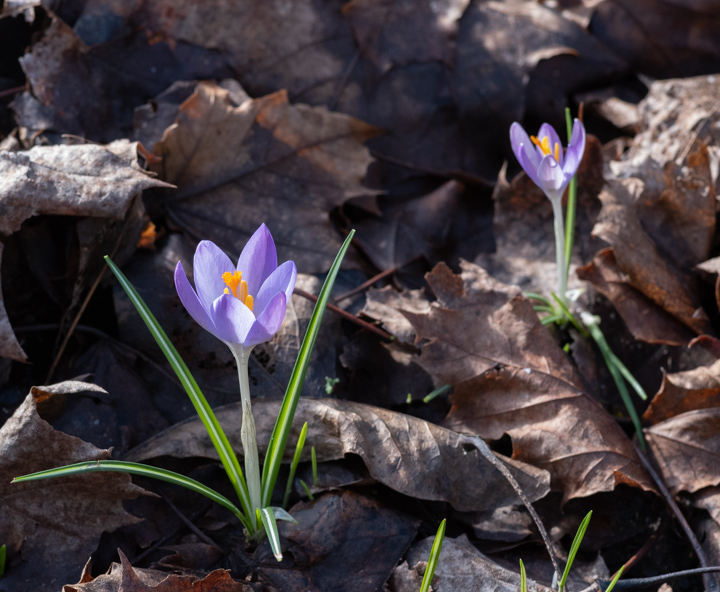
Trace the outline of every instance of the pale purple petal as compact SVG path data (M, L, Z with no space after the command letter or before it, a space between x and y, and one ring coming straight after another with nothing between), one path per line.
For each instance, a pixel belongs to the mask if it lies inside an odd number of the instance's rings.
M564 165L562 166L564 175L570 179L575 175L582 159L582 149L572 145L567 148Z
M193 267L194 278L198 296L205 309L211 312L214 301L222 294L227 286L224 282L222 276L224 272L233 272L235 268L228 256L218 247L210 241L204 240L199 243L194 256Z
M260 289L255 300L254 311L261 315L270 301L278 292L283 292L288 303L292 295L297 275L297 269L293 261L287 261L282 264L269 276Z
M277 256L274 242L267 226L263 223L250 238L242 251L238 260L237 269L242 272L242 278L248 283L248 293L255 297L266 279L277 267Z
M215 327L213 334L220 339L228 343L234 343L246 346L245 340L249 332L256 321L255 316L245 304L233 296L224 294L214 301L212 314Z
M511 145L518 161L522 162L521 153L526 155L525 162L530 163L535 170L539 164L540 159L528 135L519 123L515 122L511 125L510 132Z
M284 292L278 292L270 301L248 333L243 344L246 348L269 340L279 329L282 324L285 315L287 302Z
M583 125L581 121L575 118L574 122L570 140L569 145L577 148L580 154L584 153L584 149L586 140L586 133Z
M208 313L201 303L195 291L191 285L185 273L180 261L178 261L175 272L174 277L177 292L182 303L192 318L205 329L215 335L214 325Z
M559 164L555 161L554 157L547 155L541 162L538 168L538 184L548 197L554 198L561 197L568 182Z
M529 159L525 151L521 151L518 156L518 160L523 169L530 178L535 184L540 184L537 173L537 168Z

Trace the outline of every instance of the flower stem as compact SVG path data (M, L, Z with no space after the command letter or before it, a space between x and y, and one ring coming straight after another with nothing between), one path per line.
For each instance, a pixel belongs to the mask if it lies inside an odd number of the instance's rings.
M249 517L256 526L257 519L255 510L261 509L261 483L259 463L259 457L256 438L256 429L251 407L248 368L249 357L252 349L240 347L238 352L231 348L236 360L240 387L242 411L241 440L243 448L245 468L245 474L253 513Z
M558 277L558 296L563 303L566 303L567 281L567 272L565 260L565 231L561 198L550 198L553 208L556 249L556 261Z

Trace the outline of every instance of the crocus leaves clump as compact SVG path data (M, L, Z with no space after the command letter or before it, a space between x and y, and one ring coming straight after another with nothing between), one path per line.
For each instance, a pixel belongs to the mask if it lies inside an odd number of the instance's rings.
M242 349L248 349L272 338L283 322L287 304L292 294L298 272L293 261L287 261L278 267L275 244L267 227L263 223L249 240L239 257L237 265L218 247L210 241L200 241L193 260L194 289L187 278L181 262L176 263L175 284L179 297L188 312L198 324L228 345L236 355Z

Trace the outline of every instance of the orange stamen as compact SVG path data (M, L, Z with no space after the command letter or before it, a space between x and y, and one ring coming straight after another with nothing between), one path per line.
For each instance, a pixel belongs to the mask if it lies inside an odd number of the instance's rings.
M224 294L230 294L232 291L232 295L248 306L251 311L253 310L254 298L248 294L248 289L247 282L242 279L242 274L238 269L233 272L226 272L221 275L224 282L228 287L224 289Z
M532 143L536 145L542 151L543 155L548 155L553 153L550 147L550 142L548 136L544 137L541 142L536 136L530 136ZM559 144L555 144L554 149L554 153L553 155L556 161L559 162L560 146Z

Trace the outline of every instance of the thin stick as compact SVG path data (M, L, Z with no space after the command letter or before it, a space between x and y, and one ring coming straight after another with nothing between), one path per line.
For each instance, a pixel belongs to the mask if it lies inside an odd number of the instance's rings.
M328 303L326 307L327 309L352 322L368 330L377 334L386 339L394 340L397 338L390 333L378 327L360 319L354 315L338 307ZM317 301L318 297L296 287L293 292L316 303Z
M633 444L644 467L651 477L662 494L665 500L680 524L694 551L702 568L709 568L710 564L700 544L680 509L661 478L652 465L648 457L634 442ZM707 573L703 575L703 579L706 591L711 592L717 592L720 588L714 578Z
M99 285L102 280L107 269L107 264L103 262L103 266L95 281L91 287L82 304L75 316L52 363L44 383L48 385L52 378L62 356L74 331ZM136 201L139 197L139 195L133 199L127 212L125 220L111 253L111 258L115 256L129 223L130 217Z
M559 567L559 563L546 530L540 518L523 490L505 465L495 455L489 448L482 438L475 436L466 436L462 439L467 441L475 447L485 459L489 461L505 478L526 507L536 525L545 545L557 576L559 582L562 576L562 572Z

